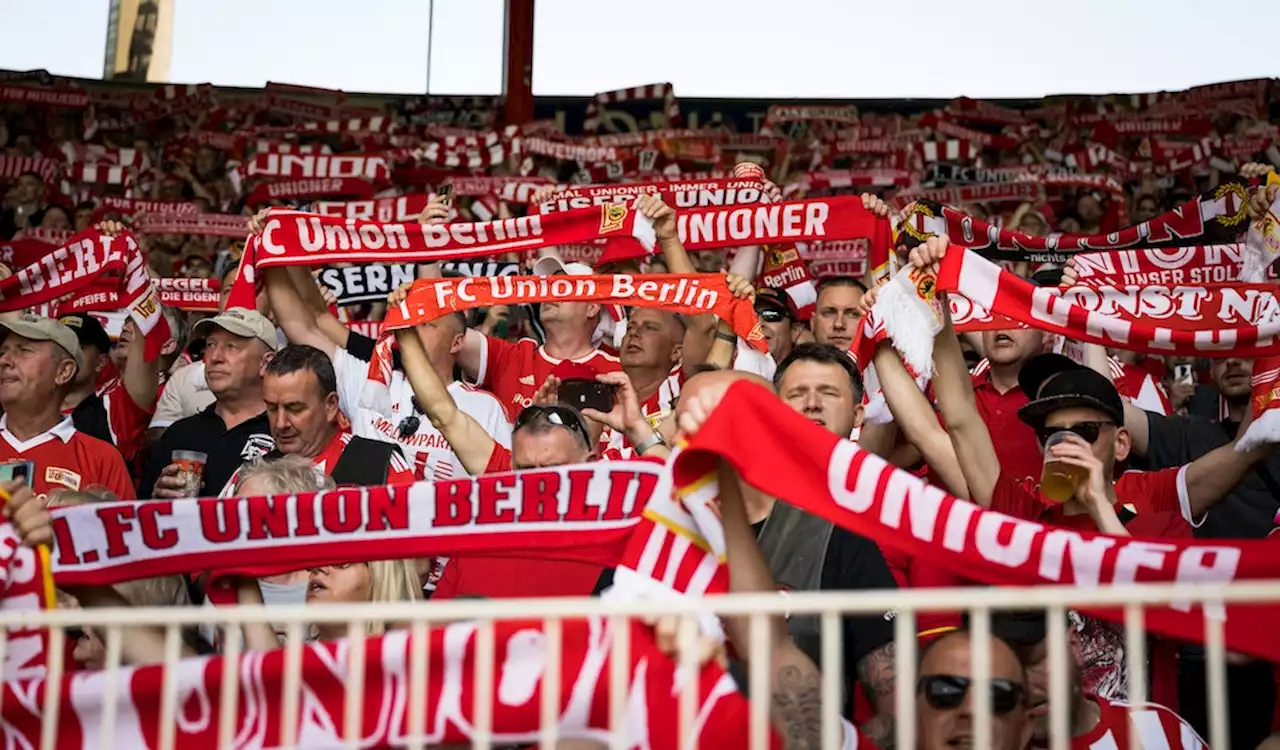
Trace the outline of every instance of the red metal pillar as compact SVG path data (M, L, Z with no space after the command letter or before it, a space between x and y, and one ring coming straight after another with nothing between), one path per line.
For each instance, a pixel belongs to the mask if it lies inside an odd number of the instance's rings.
M507 125L527 123L533 119L532 74L533 70L534 14L534 0L505 0L505 48L503 92L505 98L504 119Z

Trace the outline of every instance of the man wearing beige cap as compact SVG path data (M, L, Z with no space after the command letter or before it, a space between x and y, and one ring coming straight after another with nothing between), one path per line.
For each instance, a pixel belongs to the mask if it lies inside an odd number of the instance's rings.
M173 498L215 495L243 462L259 458L274 448L263 398L263 370L280 345L274 325L258 311L242 308L231 308L216 316L199 322L193 327L193 336L206 338L204 361L206 382L215 399L215 403L198 414L177 421L168 429L153 450L147 472L139 490L147 496Z
M59 490L82 491L101 489L125 500L136 496L122 457L113 445L75 430L72 420L59 410L83 363L78 337L70 328L52 319L24 313L0 316L0 405L4 412L0 419L0 479L23 478L36 493L45 495Z

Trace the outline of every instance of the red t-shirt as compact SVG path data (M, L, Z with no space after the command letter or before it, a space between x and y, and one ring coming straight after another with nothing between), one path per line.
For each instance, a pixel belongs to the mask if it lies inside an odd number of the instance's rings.
M514 343L486 335L480 359L477 384L495 395L513 422L524 408L532 404L533 395L562 360L551 357L532 339L521 339ZM591 366L601 373L622 370L617 358L596 349L586 356L572 361Z
M1130 747L1130 730L1135 727L1140 736L1139 746L1145 748L1172 748L1186 750L1202 750L1209 747L1191 725L1170 709L1156 703L1144 703L1131 715L1132 705L1121 702L1113 702L1101 697L1091 695L1087 697L1099 706L1101 714L1097 725L1087 733L1071 740L1071 750L1123 750Z
M1030 400L1019 386L1001 394L991 382L989 371L980 364L972 378L976 406L983 421L987 426L994 448L1003 471L1009 472L1015 478L1039 476L1043 465L1043 459L1034 429L1017 418L1018 410Z
M562 596L587 596L592 593L604 569L601 565L570 561L550 560L525 557L468 557L449 559L433 596L432 600L472 596L492 598L547 597ZM500 446L496 446L485 473L498 473L511 470L511 453ZM639 457L635 460L663 463L665 459Z
M136 493L122 456L115 446L75 430L71 418L65 418L50 430L26 441L19 441L7 428L7 419L0 416L0 463L29 460L34 466L28 483L37 494L46 494L56 490L86 491L91 488L103 488L122 500L136 500Z
M1136 514L1125 526L1134 537L1154 537L1191 538L1192 532L1180 509L1188 506L1184 466L1151 472L1127 471L1114 483L1118 511L1126 509ZM1041 498L1037 479L1014 480L1002 472L993 491L991 509L1014 517L1082 531L1094 532L1099 531L1088 513L1065 514L1062 505Z

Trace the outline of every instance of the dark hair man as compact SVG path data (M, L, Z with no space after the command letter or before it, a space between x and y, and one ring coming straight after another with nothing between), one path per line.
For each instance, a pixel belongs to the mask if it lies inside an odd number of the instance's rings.
M263 381L263 397L275 449L264 457L267 461L287 455L298 455L312 460L316 470L332 477L338 486L366 486L413 483L413 471L394 443L356 437L346 427L348 423L338 407L337 383L332 363L325 353L308 345L292 344L280 350L266 366ZM234 487L238 473L230 479L224 493Z
M859 303L867 290L863 283L852 277L833 276L821 279L817 285L817 297L814 313L810 323L816 342L822 344L830 344L844 351L850 350L862 313Z

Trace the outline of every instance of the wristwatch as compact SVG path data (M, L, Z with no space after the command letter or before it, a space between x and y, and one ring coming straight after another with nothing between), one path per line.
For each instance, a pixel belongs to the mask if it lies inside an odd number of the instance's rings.
M658 445L666 445L665 441L659 432L656 430L647 438L634 446L637 455L642 455L650 449Z

